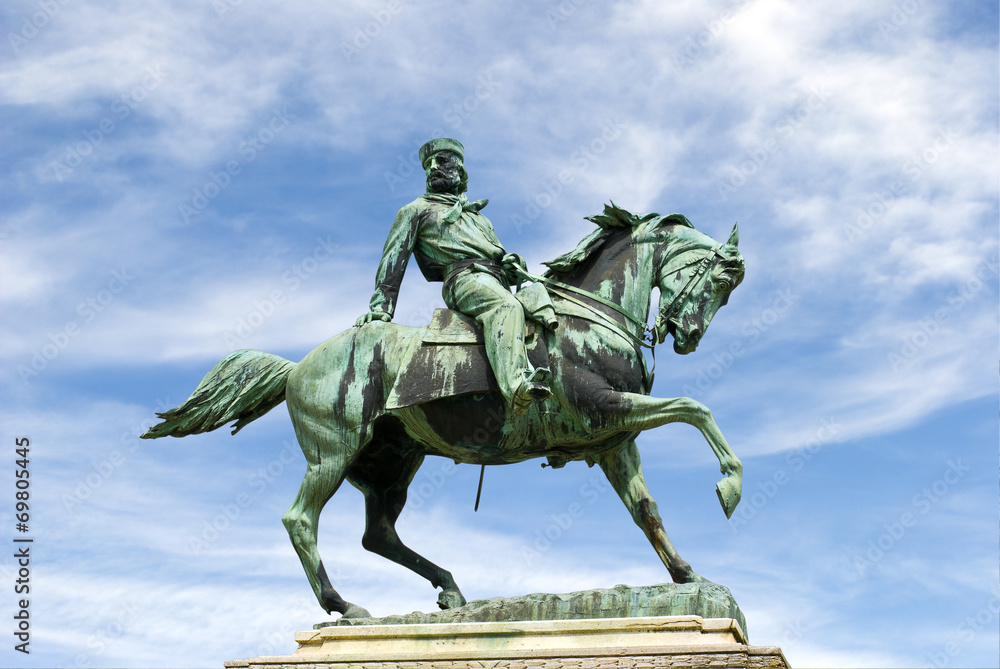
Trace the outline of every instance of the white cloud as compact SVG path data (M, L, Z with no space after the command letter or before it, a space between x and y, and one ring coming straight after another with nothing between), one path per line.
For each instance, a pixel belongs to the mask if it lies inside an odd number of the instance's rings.
M671 533L701 573L724 575L744 607L754 643L781 643L795 666L910 666L952 639L960 618L985 606L982 583L995 581L996 550L985 548L979 489L951 497L919 526L927 546L968 546L943 566L902 546L870 581L845 578L842 552L878 519L846 494L817 503L859 443L893 470L858 473L876 491L903 471L918 484L913 462L937 436L911 434L916 424L963 434L940 448L979 463L983 445L995 441L995 417L969 418L974 401L995 394L996 319L997 161L995 40L965 39L946 8L923 4L890 32L893 8L855 1L822 6L755 0L751 2L585 4L554 23L544 9L511 6L410 5L378 23L386 3L239 5L220 16L209 2L65 6L0 69L9 126L3 188L8 196L0 252L6 435L31 434L48 561L35 572L44 589L35 628L48 665L69 665L83 651L94 665L199 666L259 652L275 638L290 652L291 632L322 618L278 519L298 487L299 454L196 560L189 544L283 450L293 431L281 408L233 438L224 433L135 445L135 430L152 421L156 396L174 405L231 346L225 336L256 320L241 346L302 354L352 323L367 307L381 245L395 210L423 189L418 173L392 188L385 180L437 129L467 143L473 196L492 198L488 214L506 244L534 266L569 249L591 226L582 220L610 199L635 211L680 211L717 238L739 219L749 274L696 354L683 359L661 350L656 393L671 397L696 384L754 478L757 465L811 443L829 418L838 426L810 466L740 533L727 534L711 493L712 455L694 431L660 429L641 438L651 487L656 488ZM534 523L515 529L502 514L465 516L448 489L406 519L408 541L453 572L469 598L662 581L662 566L614 498L602 500L577 529L526 567L522 549L587 475L568 468L547 479L521 468L496 477L496 507ZM425 580L361 549L361 497L341 491L323 516L320 546L344 593L379 614L432 609L436 595ZM905 597L920 603L900 618L927 643L859 645L856 611ZM396 321L425 324L441 294L410 267ZM231 159L244 171L187 226L177 211ZM285 106L294 119L250 165L238 149ZM112 116L116 126L61 181L52 166ZM50 344L61 349L27 385L17 370ZM136 277L98 312L87 300L102 300L123 269ZM962 662L989 655L987 634L963 649ZM955 615L936 636L922 609ZM550 200L526 226L513 221L546 194ZM891 518L900 502L886 491L877 504ZM875 621L886 639L901 638L889 617ZM56 345L70 320L81 327L64 348ZM113 105L134 94L128 117L116 118ZM372 35L356 54L343 49L367 29ZM339 250L335 258L319 261L320 238ZM296 283L290 275L312 256L318 263ZM794 295L785 311L771 315L781 290ZM119 629L126 627L98 654L94 641ZM124 459L106 476L99 472L116 451ZM15 31L34 4L12 10ZM562 171L571 177L555 197L550 190ZM765 536L780 516L782 533ZM727 363L732 343L745 347ZM163 648L191 649L166 658Z

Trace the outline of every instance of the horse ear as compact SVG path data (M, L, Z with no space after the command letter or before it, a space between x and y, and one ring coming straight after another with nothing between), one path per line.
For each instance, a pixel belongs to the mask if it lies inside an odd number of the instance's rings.
M734 227L728 240L726 246L729 246L735 249L738 247L739 235L738 224L734 224Z

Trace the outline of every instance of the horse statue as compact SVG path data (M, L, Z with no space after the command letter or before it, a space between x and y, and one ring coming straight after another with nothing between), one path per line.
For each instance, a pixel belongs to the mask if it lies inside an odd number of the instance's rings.
M406 501L408 486L427 455L443 456L461 464L502 465L545 456L553 467L580 460L599 465L676 583L704 581L674 549L645 482L635 439L640 432L673 422L685 422L699 429L719 460L724 477L715 488L727 518L732 514L741 496L742 466L705 406L687 397L664 399L648 396L653 382L641 350L673 336L675 353L693 352L715 314L744 276L744 261L738 250L738 228L723 245L699 231L682 215L635 215L612 204L600 215L587 218L599 226L570 252L550 262L544 276L523 275L534 282L517 293L541 292L552 319L529 320L525 340L534 367L550 367L552 396L534 403L524 416L507 415L473 321L462 315L441 308L428 328L415 328L377 321L351 328L322 343L297 363L261 351L241 350L218 362L183 405L159 415L163 420L142 437L182 436L210 431L236 420L232 434L285 400L307 467L299 492L282 520L322 609L349 617L368 617L367 611L342 599L330 581L316 546L320 512L345 479L364 493L366 513L363 547L414 571L440 590L438 606L452 609L467 603L450 573L407 548L394 527ZM659 290L660 305L654 328L646 327L654 287Z

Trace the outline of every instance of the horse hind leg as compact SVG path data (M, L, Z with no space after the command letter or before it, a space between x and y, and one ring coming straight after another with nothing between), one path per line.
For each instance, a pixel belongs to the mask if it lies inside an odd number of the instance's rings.
M635 522L643 531L666 567L674 582L683 583L703 581L708 580L696 573L686 561L681 558L669 538L663 526L656 503L649 491L643 476L639 454L635 441L596 456L595 459L626 506Z
M307 467L305 476L295 499L283 516L282 520L318 601L327 613L337 612L351 618L370 617L367 611L344 600L334 588L324 566L317 547L318 524L321 511L327 502L339 488L345 477L345 454L324 453L325 457L320 458L318 449L304 447L317 445L302 441L304 435L300 434L299 439L307 458Z
M466 604L466 600L460 591L451 573L426 559L402 543L395 529L395 524L406 502L407 489L423 460L423 454L403 454L390 447L375 447L365 450L349 469L348 480L364 493L366 504L366 527L362 542L364 548L405 567L430 581L433 587L442 589L437 601L441 609L457 608Z

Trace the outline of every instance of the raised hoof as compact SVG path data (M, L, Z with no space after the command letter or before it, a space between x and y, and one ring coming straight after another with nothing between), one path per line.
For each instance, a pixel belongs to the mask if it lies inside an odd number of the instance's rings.
M727 518L731 518L732 515L740 501L741 495L742 482L740 476L734 475L722 479L716 485L717 496Z
M437 602L440 608L444 610L458 608L463 606L467 603L463 595L456 589L454 590L443 590L439 595Z
M350 619L371 618L371 614L365 609L349 602L346 611L342 614L342 618Z

